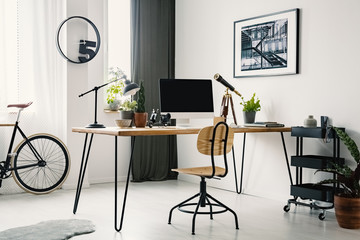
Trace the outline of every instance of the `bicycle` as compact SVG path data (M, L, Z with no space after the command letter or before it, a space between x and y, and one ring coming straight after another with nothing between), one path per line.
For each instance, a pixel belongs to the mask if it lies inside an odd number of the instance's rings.
M35 134L28 137L24 133L19 126L19 120L21 111L30 106L32 102L25 104L11 104L7 106L8 108L13 107L18 108L17 118L14 124L0 124L1 127L6 127L13 126L13 131L5 161L0 162L0 188L1 186L2 180L12 176L17 184L25 191L35 194L44 194L49 193L61 187L68 175L70 168L70 159L68 150L64 143L59 139L51 134L41 133ZM12 150L17 132L19 132L23 139L13 151Z

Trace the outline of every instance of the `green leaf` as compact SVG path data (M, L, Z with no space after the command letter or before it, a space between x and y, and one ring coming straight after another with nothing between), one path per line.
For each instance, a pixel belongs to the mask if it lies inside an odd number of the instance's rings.
M260 111L261 109L260 100L257 98L255 101L255 94L254 92L251 99L247 101L244 100L244 97L241 97L242 101L240 104L243 106L243 111L245 112Z
M332 127L341 140L345 145L348 149L350 153L354 159L357 163L360 163L360 155L359 150L355 142L350 138L346 132L336 127Z

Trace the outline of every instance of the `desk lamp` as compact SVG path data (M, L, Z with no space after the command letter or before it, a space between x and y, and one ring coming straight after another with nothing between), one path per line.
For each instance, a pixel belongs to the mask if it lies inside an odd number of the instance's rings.
M123 91L123 96L131 96L135 95L136 92L140 90L140 88L137 83L132 83L128 80L126 80L125 83L125 87Z
M95 91L95 108L94 123L89 124L85 127L88 128L105 128L105 125L101 124L97 122L97 90L109 84L117 81L122 79L126 79L125 81L125 87L123 91L123 95L126 96L133 95L140 89L138 85L136 83L132 83L128 80L126 78L126 75L123 75L121 78L117 79L114 80L99 86L96 86L92 89L86 92L79 95L79 97L81 97L93 91Z
M222 99L221 108L221 117L224 117L226 122L228 111L229 103L230 103L234 119L234 123L237 125L236 117L234 109L232 97L230 93L228 91L230 90L234 92L239 96L241 97L242 95L237 91L236 91L234 87L224 79L222 77L219 73L217 73L214 75L214 79L219 82L223 84L226 88L226 92L223 97Z

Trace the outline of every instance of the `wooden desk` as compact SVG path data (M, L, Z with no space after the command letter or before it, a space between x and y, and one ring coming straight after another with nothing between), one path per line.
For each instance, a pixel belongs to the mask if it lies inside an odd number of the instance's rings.
M201 128L188 128L166 127L140 128L123 128L113 127L94 129L95 128L75 127L71 131L79 133L86 133L85 138L83 151L77 187L73 211L74 215L76 213L81 191L92 142L94 134L101 134L115 137L115 231L121 231L123 222L130 176L135 139L136 136L151 136L170 135L193 134L197 134ZM117 136L132 136L130 161L128 170L126 183L121 216L120 222L118 228L117 213L117 159ZM244 135L242 158L241 176L240 183L240 192L238 189L238 183L237 179L235 155L233 150L233 159L235 174L236 192L241 194L243 173L245 147L246 133L256 133L277 132L281 134L282 141L289 174L291 183L292 183L290 168L287 155L283 132L290 132L292 128L284 127L278 127L274 128L264 127L241 127L239 128L233 128L235 133L243 133ZM88 138L88 134L91 134L88 147L87 148Z
M143 136L166 135L171 135L192 134L197 134L201 128L186 128L170 127L136 128L120 128L116 127L98 128L73 127L71 132L86 133L90 133L107 135L116 136ZM238 128L232 128L235 133L254 133L275 132L291 132L291 127L240 127Z

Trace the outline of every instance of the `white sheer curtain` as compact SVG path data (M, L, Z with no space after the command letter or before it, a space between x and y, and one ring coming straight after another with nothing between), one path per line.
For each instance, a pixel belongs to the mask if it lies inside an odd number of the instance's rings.
M11 100L10 97L15 98L17 94L16 88L17 84L17 73L16 69L17 55L17 44L16 40L17 32L17 23L16 21L17 17L16 13L17 9L17 2L10 0L2 0L0 3L0 85L0 109L1 111L0 120L1 123L5 118L3 111L4 111L7 100Z
M22 113L20 126L27 135L41 132L50 133L64 140L66 132L66 61L59 56L55 43L56 31L58 26L65 17L65 7L66 1L60 0L0 0L0 119L0 123L15 121L15 109L7 109L6 106L11 103L22 103L33 101L33 105ZM11 134L11 130L7 128L0 128L0 162L5 158ZM0 192L9 192L8 189L13 185L13 181L4 181ZM15 146L16 146L20 139L16 139ZM11 185L7 189L6 185Z
M49 132L63 138L65 133L66 105L65 99L66 77L65 73L66 63L58 54L55 43L55 39L57 27L65 17L65 1L61 0L2 0L1 7L2 28L12 35L8 36L2 36L3 42L1 45L1 50L5 50L5 54L1 58L1 79L1 109L4 110L5 106L10 103L34 101L33 105L25 112L21 122L28 125L31 132ZM25 119L30 116L31 119Z

